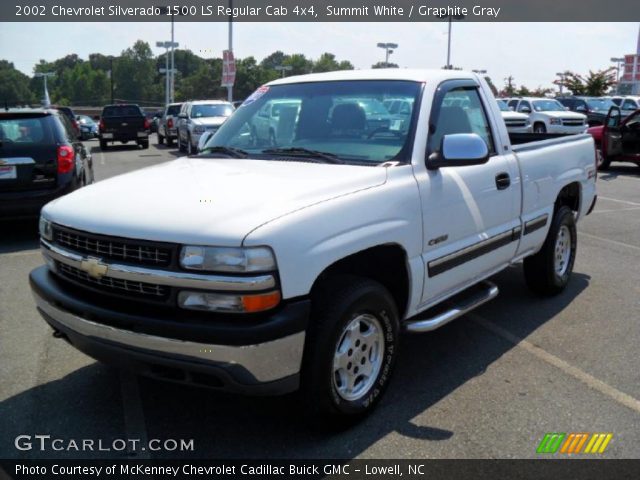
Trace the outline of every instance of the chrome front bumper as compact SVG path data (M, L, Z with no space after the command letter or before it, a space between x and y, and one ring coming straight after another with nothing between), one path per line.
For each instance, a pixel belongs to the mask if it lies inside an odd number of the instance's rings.
M231 346L200 343L161 337L119 329L91 321L57 307L33 291L34 298L40 311L66 329L85 338L140 351L148 355L166 358L174 358L181 361L192 362L224 368L238 366L250 374L257 384L277 381L298 374L300 370L305 338L305 331L300 332L278 339L254 345Z

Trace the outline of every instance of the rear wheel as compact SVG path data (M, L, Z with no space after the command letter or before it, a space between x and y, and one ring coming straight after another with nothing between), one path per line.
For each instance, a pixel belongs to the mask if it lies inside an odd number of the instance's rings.
M544 123L536 123L534 126L534 133L543 134L547 132L547 131L546 127Z
M149 147L149 140L141 142L138 144L144 149L148 149Z
M330 279L318 287L312 298L312 320L307 335L302 374L302 390L306 406L313 419L349 421L357 420L373 410L387 387L398 351L399 318L395 302L386 288L374 281L365 278L352 276L337 276Z
M167 146L173 146L174 141L173 138L169 137L166 137L166 142Z
M158 145L163 145L164 143L164 137L158 133L157 136L157 141Z
M107 142L103 140L101 140L99 141L100 149L102 150L106 150L107 148Z
M577 234L574 213L568 206L561 206L555 213L546 239L541 250L535 255L525 258L524 263L524 271L526 283L531 290L542 295L554 295L563 291L570 279L574 264L577 247Z

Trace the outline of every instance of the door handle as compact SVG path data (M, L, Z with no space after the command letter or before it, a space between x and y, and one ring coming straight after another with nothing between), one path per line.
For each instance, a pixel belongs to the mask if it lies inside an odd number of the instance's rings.
M503 172L498 174L497 174L495 178L496 186L498 190L502 190L507 189L510 185L510 177L508 173Z

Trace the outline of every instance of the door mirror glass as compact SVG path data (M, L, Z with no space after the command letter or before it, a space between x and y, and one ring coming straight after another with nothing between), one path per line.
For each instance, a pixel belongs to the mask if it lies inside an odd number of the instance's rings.
M487 162L489 158L489 150L487 144L478 134L472 133L466 133L462 134L455 134L445 135L442 139L440 149L429 156L427 160L427 169L436 169L442 167L449 167L479 165Z
M587 112L587 110L586 106L582 105L578 105L576 108L576 111L581 112ZM566 109L569 110L569 108Z
M527 114L531 113L531 109L528 107L525 106L520 109L520 110L522 113L526 113Z
M182 119L186 119L188 118L186 113L179 113L178 116L178 118Z

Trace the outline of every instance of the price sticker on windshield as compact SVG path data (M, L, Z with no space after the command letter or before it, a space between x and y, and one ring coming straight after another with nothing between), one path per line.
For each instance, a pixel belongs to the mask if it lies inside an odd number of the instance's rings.
M269 91L269 87L267 86L261 86L246 99L241 106L245 106L250 104L254 102L260 98Z

